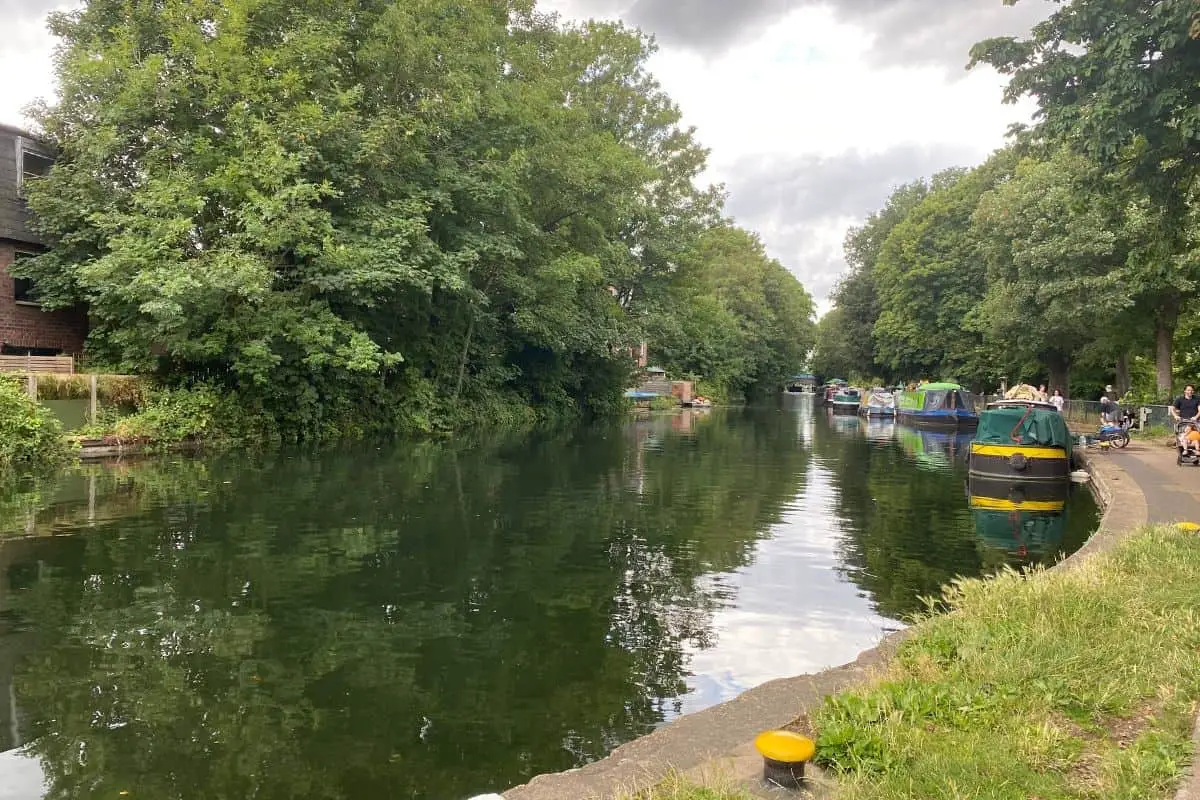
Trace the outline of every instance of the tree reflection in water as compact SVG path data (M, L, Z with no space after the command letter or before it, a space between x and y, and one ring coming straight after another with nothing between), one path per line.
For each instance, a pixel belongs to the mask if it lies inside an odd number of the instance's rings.
M670 434L659 421L568 436L270 458L257 464L240 457L145 462L101 478L100 501L118 503L121 510L68 540L74 552L10 594L13 623L37 635L15 677L31 751L43 760L55 797L292 797L458 797L593 760L658 724L685 688L685 649L708 646L710 612L719 600L706 594L700 576L741 566L798 486L808 454L799 447L765 447L788 425L779 414L714 416L691 437ZM86 524L60 508L53 512L60 531ZM653 450L637 442L650 429L658 432Z
M827 524L829 546L842 548L846 572L887 616L899 616L956 574L972 574L1002 558L976 538L958 473L920 468L894 439L832 429L821 419L770 409L641 421L627 426L520 438L268 456L152 460L111 468L91 467L0 504L0 522L8 532L38 534L0 544L0 562L9 554L0 598L0 678L12 683L21 714L20 733L47 772L53 798L460 798L596 759L676 713L688 683L689 654L716 646L712 615L738 599L716 575L743 568L817 470L837 512Z

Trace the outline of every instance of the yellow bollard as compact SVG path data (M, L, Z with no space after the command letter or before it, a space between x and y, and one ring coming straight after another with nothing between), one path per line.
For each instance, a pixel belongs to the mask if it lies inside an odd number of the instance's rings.
M811 759L815 753L815 744L811 739L790 731L775 730L762 733L755 739L755 747L764 760L763 780L771 784L790 789L799 788L804 780L804 764Z

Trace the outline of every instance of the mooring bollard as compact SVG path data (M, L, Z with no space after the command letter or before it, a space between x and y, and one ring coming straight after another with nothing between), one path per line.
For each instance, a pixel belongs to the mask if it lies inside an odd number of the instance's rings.
M794 732L782 730L762 732L755 740L755 747L764 760L763 780L768 783L784 788L793 789L801 787L804 779L805 763L811 759L815 753L815 744L811 739Z

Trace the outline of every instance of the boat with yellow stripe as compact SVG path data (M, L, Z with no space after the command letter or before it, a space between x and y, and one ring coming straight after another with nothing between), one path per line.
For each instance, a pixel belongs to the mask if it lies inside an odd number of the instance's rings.
M1036 401L1020 400L1007 400L990 404L980 415L980 421L970 448L968 459L969 473L973 476L1022 482L1027 481L1065 482L1069 480L1072 442L1065 420L1053 405Z

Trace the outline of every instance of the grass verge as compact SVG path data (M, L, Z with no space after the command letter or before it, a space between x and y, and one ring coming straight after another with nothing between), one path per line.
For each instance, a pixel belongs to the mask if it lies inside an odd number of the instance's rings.
M718 781L705 786L698 785L679 775L672 775L657 786L633 795L622 795L618 800L754 800L750 795L727 783Z
M858 690L830 698L812 720L818 732L818 763L838 775L839 797L854 800L904 798L987 798L994 800L1093 798L1132 800L1167 798L1191 758L1190 731L1200 692L1200 537L1165 526L1140 531L1109 554L1094 557L1075 570L1021 575L1010 571L990 579L962 581L944 591L950 612L925 618L880 679Z

